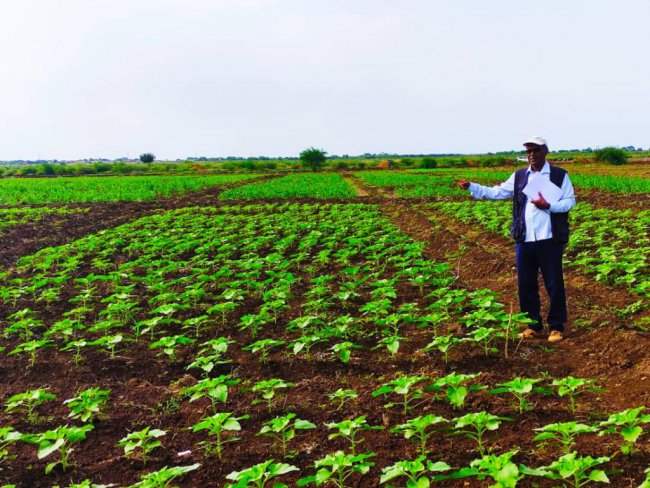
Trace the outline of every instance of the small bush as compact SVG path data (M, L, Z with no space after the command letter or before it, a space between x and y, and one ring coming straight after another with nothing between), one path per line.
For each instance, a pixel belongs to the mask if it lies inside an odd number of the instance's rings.
M614 165L623 165L627 163L628 154L623 150L618 148L612 147L608 147L599 149L594 152L594 156L596 161Z
M434 158L430 157L425 157L421 159L420 164L420 168L425 169L432 169L437 167L437 162Z

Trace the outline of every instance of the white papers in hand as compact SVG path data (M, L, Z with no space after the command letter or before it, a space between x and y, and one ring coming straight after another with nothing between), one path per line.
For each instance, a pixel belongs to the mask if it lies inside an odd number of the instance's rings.
M562 195L562 190L548 179L540 175L542 174L535 175L531 174L527 186L523 189L523 193L527 196L529 200L535 200L539 199L539 194L540 192L546 201L552 204L557 203L560 199Z

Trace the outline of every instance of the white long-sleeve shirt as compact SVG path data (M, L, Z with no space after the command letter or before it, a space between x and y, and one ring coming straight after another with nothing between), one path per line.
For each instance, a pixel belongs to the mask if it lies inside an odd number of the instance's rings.
M526 230L525 242L532 242L552 238L551 213L562 213L570 211L575 205L575 196L573 186L567 173L561 185L562 195L559 201L551 204L549 209L539 209L527 199L524 218L525 218ZM484 186L476 183L470 183L469 189L472 195L476 199L500 200L512 198L514 194L515 172L504 182L498 185L491 187ZM527 172L529 180L540 177L550 179L550 164L546 161L541 171L537 173L529 166Z

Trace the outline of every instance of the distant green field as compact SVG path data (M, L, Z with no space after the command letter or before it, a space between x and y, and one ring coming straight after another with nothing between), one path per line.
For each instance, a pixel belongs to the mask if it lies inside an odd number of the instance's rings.
M324 173L318 174L308 173L289 175L263 182L254 183L226 190L220 194L219 199L224 200L244 200L278 198L316 198L320 199L337 198L351 198L357 195L355 191L339 174Z
M213 175L209 176L149 176L81 177L42 178L14 178L0 179L0 205L28 204L127 201L148 201L183 193L255 178L260 175Z
M635 176L601 175L597 174L581 174L574 171L570 171L571 182L578 187L588 189L594 189L618 193L632 193L636 194L650 193L650 178ZM423 174L438 175L441 179L450 178L462 178L479 182L496 182L505 180L512 174L513 170L505 171L501 169L497 170L468 168L454 169L414 170L408 172L414 174Z

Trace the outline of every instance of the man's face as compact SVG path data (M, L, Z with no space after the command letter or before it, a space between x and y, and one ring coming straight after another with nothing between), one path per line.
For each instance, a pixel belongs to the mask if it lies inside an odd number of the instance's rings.
M533 144L525 144L526 151L529 164L539 167L544 165L546 154L547 156L548 150L544 146Z

